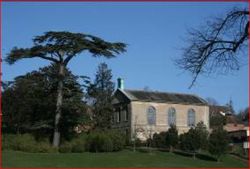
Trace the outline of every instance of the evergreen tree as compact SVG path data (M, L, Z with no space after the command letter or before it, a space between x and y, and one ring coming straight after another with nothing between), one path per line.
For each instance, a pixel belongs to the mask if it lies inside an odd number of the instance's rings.
M233 102L231 98L230 99L229 101L226 105L228 108L230 112L230 113L235 114L235 111L233 106Z
M188 132L181 135L180 136L180 145L181 149L188 152L193 153L193 156L195 160L195 156L200 147L200 144L198 132L193 128L191 128Z
M210 133L209 142L209 152L213 155L215 155L218 161L220 161L220 157L227 152L228 142L228 136L226 131L222 128L218 128L214 130L213 130L211 134Z
M171 125L166 134L166 143L167 147L171 148L170 149L170 152L172 152L177 145L178 143L178 133L177 129L175 125Z
M57 74L58 66L54 64L50 66L39 69L39 71L33 71L25 75L16 77L11 85L7 88L5 90L2 95L3 115L3 132L20 133L33 133L38 138L49 137L53 137L53 130L54 122L53 118L55 115L55 102L57 95ZM82 91L81 85L77 82L78 77L73 75L70 71L66 69L65 72L64 86L63 90L64 104L62 108L62 114L63 116L60 125L60 130L63 130L62 137L64 139L69 139L74 132L73 130L76 125L81 123L86 118L86 105L83 101L84 94Z
M106 129L111 127L111 122L113 109L112 102L113 97L112 97L114 90L114 82L112 82L112 73L111 69L109 69L107 64L105 63L101 63L98 67L95 78L94 83L89 86L88 90L88 94L91 99L92 99L93 111L93 117L95 122L96 128L101 129Z
M19 60L27 58L38 58L46 60L57 65L58 66L57 75L57 95L54 122L55 120L54 127L53 146L58 147L60 143L61 132L60 127L62 117L63 99L63 92L65 77L65 70L68 64L72 59L80 54L85 51L87 51L95 57L102 56L108 58L114 57L118 54L125 52L126 44L118 42L114 43L109 42L105 41L101 38L86 34L78 33L73 33L64 31L60 32L50 31L40 36L36 36L33 40L33 45L29 48L22 48L14 47L10 52L5 59L6 63L13 64Z
M200 122L196 125L195 130L197 133L197 141L199 142L198 145L199 143L198 147L201 149L205 150L207 148L208 142L208 133L209 135L206 125L202 122Z

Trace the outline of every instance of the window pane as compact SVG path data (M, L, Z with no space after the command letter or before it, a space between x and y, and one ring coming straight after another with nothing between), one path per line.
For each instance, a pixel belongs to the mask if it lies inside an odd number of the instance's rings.
M148 108L147 112L147 116L148 124L150 125L154 125L156 122L156 112L155 108L151 106L151 107Z
M118 108L117 113L117 122L118 124L121 120L121 110L122 109Z
M193 109L189 109L188 112L188 126L195 126L195 111Z
M129 113L128 112L128 108L126 107L124 108L125 116L125 121L128 121L129 115L128 117Z
M168 123L169 127L171 125L176 125L176 110L174 108L170 108L168 111Z

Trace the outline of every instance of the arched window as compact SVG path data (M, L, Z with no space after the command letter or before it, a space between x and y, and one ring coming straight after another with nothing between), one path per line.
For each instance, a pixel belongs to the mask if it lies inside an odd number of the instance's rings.
M169 127L171 125L176 125L176 110L173 108L169 108L168 113L168 123Z
M188 120L187 118L188 122L187 123L189 127L195 126L195 111L193 109L189 109L188 112Z
M150 106L147 110L147 116L148 124L151 125L155 125L156 123L156 109L152 106Z

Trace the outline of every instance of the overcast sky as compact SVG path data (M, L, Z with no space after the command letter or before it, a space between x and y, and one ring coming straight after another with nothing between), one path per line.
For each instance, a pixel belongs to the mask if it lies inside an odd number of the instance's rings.
M247 6L247 4L242 2L234 3L223 2L217 3L198 3L194 2L190 3L154 3L150 2L138 3L74 3L14 3L8 3L4 2L2 8L2 52L3 54L3 59L13 46L24 47L31 47L33 37L47 31L60 31L81 32L98 36L108 41L120 41L128 44L127 52L113 59L95 58L85 52L73 60L69 65L70 70L77 75L85 75L89 76L93 79L98 64L102 62L106 62L112 70L114 82L119 77L123 78L125 82L125 88L130 89L141 89L148 87L152 90L182 93L192 93L200 96L204 98L211 97L217 100L222 105L226 104L231 97L236 110L242 109L248 106L248 63L237 72L224 76L213 75L209 77L200 76L195 86L191 89L187 89L191 83L192 77L188 72L184 72L175 66L173 60L181 56L182 52L180 49L185 46L183 39L185 38L187 29L201 26L205 21L211 17L223 15L227 11L236 6ZM4 63L2 67L3 75L3 80L13 80L13 78L44 66L49 65L49 62L38 59L27 59L10 66ZM248 57L247 50L245 55L240 57Z

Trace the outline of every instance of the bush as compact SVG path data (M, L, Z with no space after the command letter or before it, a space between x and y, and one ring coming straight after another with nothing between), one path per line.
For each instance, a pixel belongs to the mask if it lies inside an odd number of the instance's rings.
M169 147L171 152L172 152L175 147L176 149L176 147L178 143L178 131L175 125L171 125L167 132L166 133L166 146Z
M219 161L221 156L225 154L226 154L228 146L228 136L226 131L222 128L218 128L218 129L213 130L211 134L210 133L209 142L209 151L212 155L216 156L217 160Z
M80 153L85 152L85 145L87 137L87 136L86 134L82 134L80 135L76 138L71 141L72 145L72 152L76 153Z
M147 145L147 141L141 141L138 137L137 139L136 137L135 142L136 147L146 147Z
M86 141L86 150L90 151L91 152L109 152L113 151L113 146L111 138L106 135L102 132L95 132L97 133L93 133L89 134L89 135Z
M24 134L22 135L15 135L12 141L10 147L12 150L28 152L36 152L37 148L36 145L37 145L35 140L33 136L29 134Z
M111 131L106 134L110 137L110 138L112 142L113 146L113 151L119 151L123 149L126 143L125 135L120 132L115 130L111 130Z
M72 150L73 153L80 153L85 152L85 144L75 144L77 145L73 145Z
M3 135L3 143L2 141L3 149L5 149L19 151L30 152L35 153L39 152L40 153L44 153L57 152L57 148L52 147L49 142L48 140L43 141L41 142L37 142L31 134L27 134L19 135L7 134L9 135Z
M60 153L70 153L72 150L72 145L68 142L63 143L65 144L60 145L59 150Z
M156 132L153 136L153 137L152 144L153 142L153 147L162 148L166 148L166 132L162 132L158 134Z
M101 149L100 148L101 151L99 152L111 152L115 149L113 149L113 144L111 138L105 135L101 136L103 137L100 137L99 141Z
M49 142L40 142L38 143L37 144L37 151L35 152L44 153L54 153L58 152L58 148L54 147L51 146Z
M12 134L6 134L2 135L2 150L9 150L13 149L15 139L16 135Z

